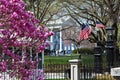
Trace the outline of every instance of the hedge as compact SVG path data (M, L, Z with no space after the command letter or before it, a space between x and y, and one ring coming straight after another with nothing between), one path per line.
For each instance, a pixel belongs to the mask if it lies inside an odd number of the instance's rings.
M77 50L79 54L94 54L94 53L93 49L87 48L80 48L72 51L73 54L77 54Z

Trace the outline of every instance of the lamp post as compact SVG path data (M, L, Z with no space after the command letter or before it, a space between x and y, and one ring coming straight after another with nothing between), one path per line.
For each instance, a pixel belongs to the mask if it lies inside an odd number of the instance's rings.
M99 42L97 42L97 46L95 47L94 48L94 53L95 51L94 58L94 64L95 72L100 73L102 73L102 55L103 51L101 47L100 45L99 47Z
M102 73L102 69L103 69L102 65L103 59L102 61L103 50L101 45L101 41L99 39L96 43L96 46L94 48L94 53L95 51L94 58L94 64L95 72L98 73ZM97 30L97 34L99 35L99 30Z
M115 37L114 39L115 33L115 29L112 27L108 27L107 29L106 27L107 36L106 47L105 45L107 56L106 54L107 64L107 68L110 73L110 68L113 67L114 63L113 65L114 61L115 54L114 56L115 52Z

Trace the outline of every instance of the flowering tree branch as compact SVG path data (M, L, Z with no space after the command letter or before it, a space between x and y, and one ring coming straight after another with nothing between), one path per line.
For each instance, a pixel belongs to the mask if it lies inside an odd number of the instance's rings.
M35 18L34 14L32 12L28 11L25 10L25 3L21 0L0 0L0 45L2 54L0 62L0 71L2 72L6 72L9 70L11 71L10 74L11 77L15 76L23 80L31 80L31 78L30 76L34 75L34 70L38 64L38 60L31 61L27 56L31 55L30 54L27 50L27 48L34 47L35 49L34 53L40 53L44 50L47 45L48 47L48 43L46 43L47 38L54 34L53 33L48 31L48 29L44 26L40 26L39 23L40 22L39 20ZM36 76L38 77L37 80L41 79L41 76ZM18 51L15 51L15 49L16 47L16 50L19 49ZM22 53L23 53L23 55L19 55Z

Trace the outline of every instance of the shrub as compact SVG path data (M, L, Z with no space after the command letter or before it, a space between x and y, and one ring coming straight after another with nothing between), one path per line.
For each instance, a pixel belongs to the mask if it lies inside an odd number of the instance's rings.
M45 55L49 55L51 51L49 49L45 49L44 52Z
M72 54L77 54L77 51L78 49L74 50L73 49Z
M87 48L80 48L72 51L73 54L77 54L77 50L79 54L94 54L94 53L93 49Z
M116 80L114 77L109 74L101 74L103 75L99 75L95 76L95 80Z

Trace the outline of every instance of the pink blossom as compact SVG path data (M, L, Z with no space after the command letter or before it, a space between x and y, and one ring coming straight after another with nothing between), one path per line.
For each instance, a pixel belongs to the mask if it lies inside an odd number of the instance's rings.
M0 27L1 27L5 26L5 23L0 23Z
M8 31L7 30L3 30L2 33L3 35L7 35Z
M55 35L54 34L51 30L49 33L49 36Z
M50 46L50 43L46 42L45 45L46 47Z
M3 44L4 42L4 41L1 37L0 39L0 44Z
M11 70L10 75L11 77L16 76L20 78L22 80L30 80L32 79L28 76L32 76L35 74L34 70L38 64L39 63L35 56L34 61L31 61L29 56L30 54L30 52L25 49L32 47L34 48L34 53L38 53L42 51L49 45L46 41L48 38L49 37L54 34L53 32L49 31L47 27L39 25L40 20L35 18L33 12L27 11L25 11L25 3L21 0L0 0L0 22L0 29L4 29L2 30L0 30L0 34L2 34L2 36L0 38L0 43L2 50L3 48L2 52L4 53L4 55L2 54L2 59L0 56L0 58L2 62L0 64L0 71L2 71L6 72L8 69L9 66ZM22 62L23 56L22 49L24 49L24 59ZM7 60L4 60L3 56L4 57L8 56ZM39 79L42 79L41 75L38 75ZM18 72L15 71L17 70Z
M7 66L5 61L2 61L0 64L0 68L2 72L8 71L7 70Z

